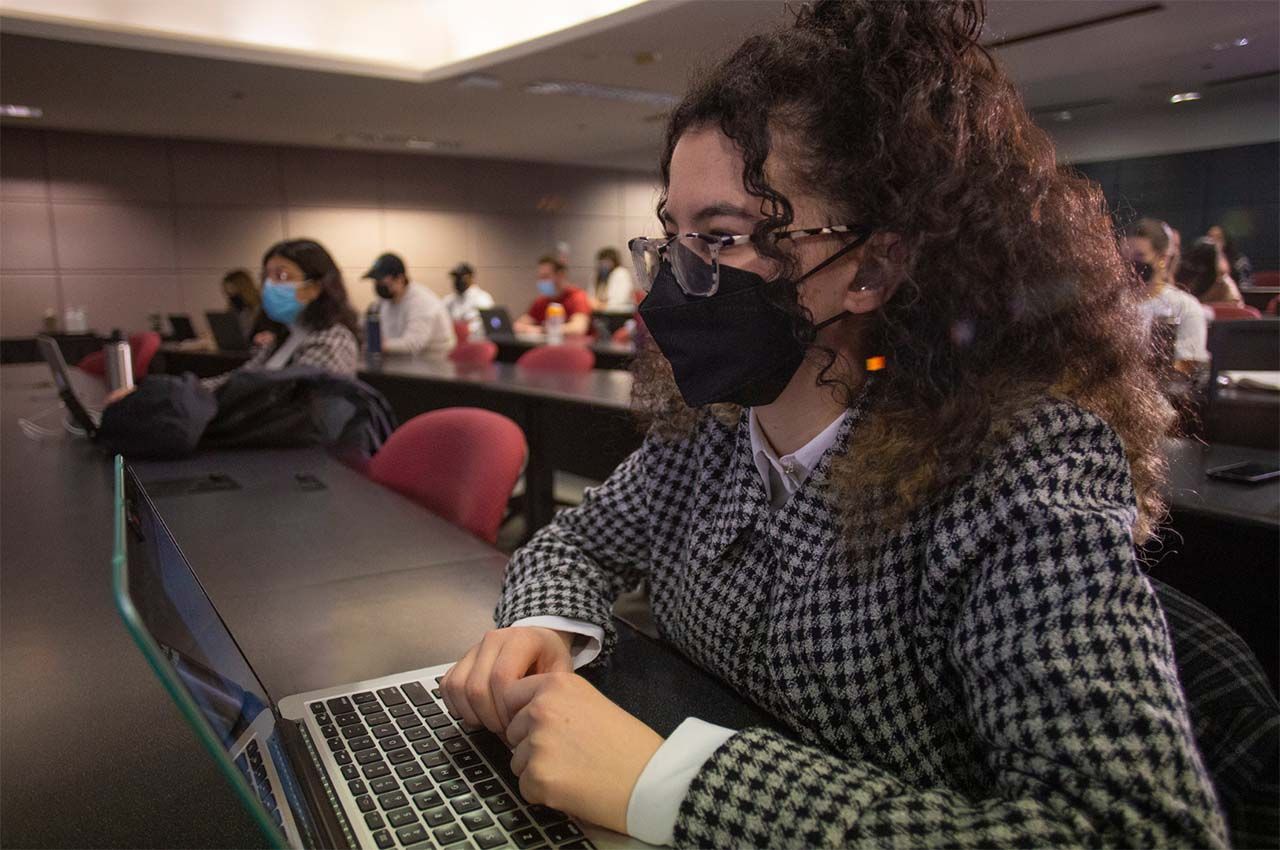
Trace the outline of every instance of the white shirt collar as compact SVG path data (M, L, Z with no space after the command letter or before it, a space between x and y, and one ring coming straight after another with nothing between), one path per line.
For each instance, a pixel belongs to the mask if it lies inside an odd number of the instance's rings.
M749 429L753 459L763 482L767 498L773 510L783 505L807 479L822 457L835 442L841 426L850 414L849 409L843 412L822 431L805 445L793 453L779 457L762 431L753 407L749 412Z

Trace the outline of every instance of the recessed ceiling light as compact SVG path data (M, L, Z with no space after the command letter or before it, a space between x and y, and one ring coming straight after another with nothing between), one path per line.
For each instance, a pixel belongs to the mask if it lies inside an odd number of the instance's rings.
M1200 100L1202 95L1198 92L1191 91L1174 94L1170 98L1170 103L1175 104L1192 101Z
M677 96L662 92L578 82L538 81L527 84L525 90L529 93L543 95L567 95L646 104L664 107L672 107L680 101Z
M14 118L39 118L43 116L43 111L40 107L35 107L18 104L0 104L0 116Z
M1241 47L1248 46L1249 43L1249 39L1245 37L1241 37L1234 41L1234 46Z

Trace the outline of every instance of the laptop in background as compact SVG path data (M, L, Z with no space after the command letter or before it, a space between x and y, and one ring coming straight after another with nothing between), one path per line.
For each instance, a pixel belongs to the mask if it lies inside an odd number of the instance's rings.
M187 314L169 314L168 318L171 326L171 341L178 342L198 338L190 318Z
M50 367L53 381L60 397L75 425L91 438L95 437L98 429L99 417L91 413L77 394L71 375L61 351L54 339L46 335L38 335L36 339L42 357Z
M238 316L234 311L221 312L208 311L205 315L219 349L225 351L246 351L250 349L250 341L246 339Z
M515 335L512 321L507 310L503 306L485 309L480 309L479 313L482 321L486 337L496 336L511 337Z
M132 470L117 456L113 582L116 605L131 634L185 717L274 847L444 848L448 850L546 847L558 850L648 846L627 836L571 820L560 812L524 802L509 767L510 753L495 735L467 727L449 714L439 696L438 681L449 668L447 664L272 700Z

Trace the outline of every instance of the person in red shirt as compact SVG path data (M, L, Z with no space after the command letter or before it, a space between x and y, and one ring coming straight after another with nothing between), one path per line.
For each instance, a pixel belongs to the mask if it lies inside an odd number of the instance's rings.
M590 330L591 308L590 299L585 291L568 283L565 264L552 256L544 256L538 262L538 276L537 285L540 295L533 303L525 314L516 319L512 327L518 333L540 332L549 305L554 302L563 305L565 312L564 334L569 335L586 335Z

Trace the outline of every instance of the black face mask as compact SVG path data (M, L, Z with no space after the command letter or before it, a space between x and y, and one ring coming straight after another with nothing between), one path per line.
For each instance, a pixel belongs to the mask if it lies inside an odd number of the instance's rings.
M378 297L388 300L392 298L392 292L389 285L380 282L375 284L375 291Z
M1150 283L1153 276L1153 267L1149 264L1140 260L1133 260L1133 266L1137 274L1144 283Z
M464 276L455 276L453 279L453 287L456 293L460 295L464 293L469 287L470 283Z
M229 296L229 302L234 311L240 312L246 309L247 303L243 296L237 293Z
M656 344L672 365L676 383L686 403L693 408L715 403L729 403L747 407L767 405L776 400L801 365L807 348L795 334L795 318L767 299L766 287L796 285L866 240L859 239L837 252L793 282L767 281L753 273L720 264L718 291L711 297L689 296L681 289L668 262L663 263L648 295L638 308L641 316ZM844 311L812 327L817 331L850 315Z

